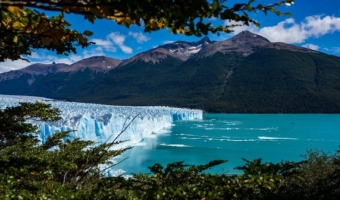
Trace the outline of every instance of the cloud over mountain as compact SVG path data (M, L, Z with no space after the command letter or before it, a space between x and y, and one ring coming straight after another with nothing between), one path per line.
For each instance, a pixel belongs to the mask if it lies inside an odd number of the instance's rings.
M267 38L272 42L298 43L302 43L311 38L318 38L324 35L340 31L340 17L332 16L315 15L313 16L307 16L304 20L299 23L294 20L294 18L290 18L280 22L273 26L269 26L261 28L258 28L254 26L240 26L234 28L236 34L244 30L248 30L262 36ZM229 23L231 22L225 22L225 25Z

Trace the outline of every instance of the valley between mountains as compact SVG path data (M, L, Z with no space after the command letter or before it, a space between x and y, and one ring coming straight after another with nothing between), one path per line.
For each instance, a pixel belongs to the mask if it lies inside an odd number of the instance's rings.
M273 43L265 38L247 31L244 31L225 41L215 42L205 38L197 42L190 42L180 41L168 44L146 51L126 60L119 60L102 56L91 57L77 62L71 65L58 63L44 64L34 64L20 70L12 71L0 74L0 94L23 95L39 96L70 101L99 103L117 105L150 106L156 105L195 108L210 112L239 113L340 113L340 58L305 48L283 43Z

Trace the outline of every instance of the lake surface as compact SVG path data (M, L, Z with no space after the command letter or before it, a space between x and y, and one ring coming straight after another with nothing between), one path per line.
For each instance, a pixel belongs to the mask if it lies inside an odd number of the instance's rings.
M228 162L210 170L211 173L226 173L230 174L241 173L233 167L245 165L241 158L245 158L251 160L258 158L262 158L264 162L297 161L302 160L301 155L306 154L308 149L317 149L332 153L339 149L340 143L340 114L204 114L203 120L195 121L177 121L171 129L159 134L156 138L146 140L123 155L122 158L128 157L129 158L116 167L126 170L126 174L144 172L149 172L147 167L159 162L164 166L169 163L177 161L183 161L187 164L204 164L215 159L219 159L228 160Z

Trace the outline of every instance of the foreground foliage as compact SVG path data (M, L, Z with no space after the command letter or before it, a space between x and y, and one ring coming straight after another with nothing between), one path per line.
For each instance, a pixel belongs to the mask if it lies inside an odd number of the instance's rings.
M111 158L121 154L129 148L114 150L109 149L120 142L115 141L95 146L92 141L83 141L79 139L68 139L68 132L56 133L41 144L37 138L37 127L27 122L34 120L39 121L51 121L60 119L60 112L49 105L38 103L21 103L19 106L0 110L0 199L340 199L340 152L330 155L316 151L309 151L303 162L262 163L261 159L250 161L244 159L245 165L236 168L242 171L239 175L217 174L211 174L203 172L207 169L226 162L225 160L216 160L203 165L187 165L182 162L169 163L165 168L157 163L149 168L152 174L134 174L131 178L125 179L121 177L106 177L99 165L104 164L112 165Z
M99 166L102 164L113 165L110 159L122 153L128 149L110 150L111 147L119 143L115 141L94 146L94 142L77 139L72 140L67 138L69 132L62 132L56 133L47 139L44 144L40 144L37 138L37 126L27 123L27 120L36 121L52 121L60 119L60 111L48 105L41 103L21 103L19 106L6 109L0 112L0 199L36 199L40 198L55 199L69 199L71 196L77 198L90 196L97 188L102 181L103 174Z

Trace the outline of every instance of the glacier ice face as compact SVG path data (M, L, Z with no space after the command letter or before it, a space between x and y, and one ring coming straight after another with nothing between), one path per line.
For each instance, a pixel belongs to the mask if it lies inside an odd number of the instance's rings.
M59 108L62 112L62 120L50 123L41 122L38 124L39 128L41 141L44 142L48 136L58 131L76 130L69 135L74 138L80 138L84 140L91 140L100 143L113 141L125 128L124 132L117 141L128 140L115 148L122 148L128 146L134 146L141 142L146 138L150 138L155 137L159 133L170 127L175 120L200 120L203 116L203 112L199 110L181 108L161 107L160 106L148 107L114 106L108 105L81 103L57 101L50 99L38 97L0 95L0 109L11 106L17 106L21 102L44 102L50 104L54 107Z

